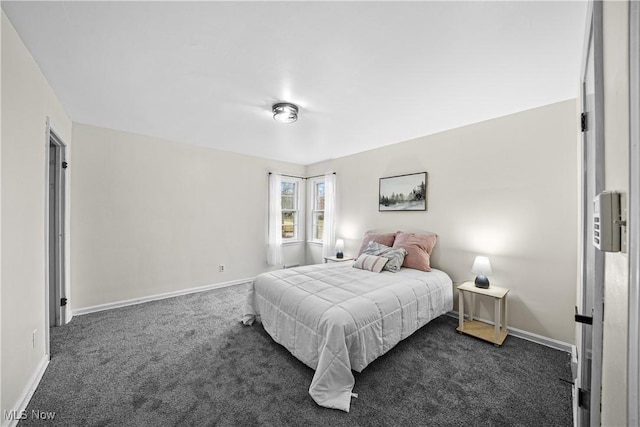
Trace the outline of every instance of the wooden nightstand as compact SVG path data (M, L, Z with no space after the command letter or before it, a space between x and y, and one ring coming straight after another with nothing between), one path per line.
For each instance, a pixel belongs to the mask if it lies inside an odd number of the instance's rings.
M341 262L350 261L354 259L352 257L348 257L346 256L342 258L338 258L335 256L330 256L328 257L324 257L324 261L325 263L332 262Z
M501 346L508 334L507 325L507 296L509 289L491 285L488 289L477 288L473 282L468 281L457 287L459 294L459 325L456 331L463 333L491 342L496 346ZM481 295L488 296L494 299L494 320L495 324L491 325L474 319L475 295ZM464 297L467 292L471 295L468 320L464 321Z

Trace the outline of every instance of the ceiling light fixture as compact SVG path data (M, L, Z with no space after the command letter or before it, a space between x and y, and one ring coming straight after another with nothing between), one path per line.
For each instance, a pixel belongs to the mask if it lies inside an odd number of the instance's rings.
M272 109L273 113L273 118L277 121L283 123L292 123L296 121L298 113L298 108L296 105L289 103L278 103L273 105Z

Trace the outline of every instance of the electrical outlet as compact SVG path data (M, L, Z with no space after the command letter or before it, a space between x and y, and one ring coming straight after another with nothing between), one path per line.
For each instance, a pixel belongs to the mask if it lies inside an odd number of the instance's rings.
M35 348L36 344L36 337L37 329L34 329L32 333L32 348Z
M225 266L222 264L220 264L219 267L219 272L224 272L225 270Z

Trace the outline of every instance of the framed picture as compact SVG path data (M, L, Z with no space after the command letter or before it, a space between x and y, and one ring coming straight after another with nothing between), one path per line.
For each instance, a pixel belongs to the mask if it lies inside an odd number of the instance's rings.
M427 211L427 172L418 173L381 178L379 179L379 211Z

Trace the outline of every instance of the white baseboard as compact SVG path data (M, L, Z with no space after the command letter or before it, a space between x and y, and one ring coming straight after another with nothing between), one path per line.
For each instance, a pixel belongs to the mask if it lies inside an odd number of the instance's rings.
M3 410L2 419L2 427L15 427L21 419L30 415L25 411L46 370L50 361L50 357L47 353L43 357L36 370L28 381L27 386L24 390L16 406L12 411L12 415L11 419L7 419L6 415Z
M530 341L549 347L569 353L572 351L572 344L571 344L533 333L508 326L507 328L510 335ZM459 312L451 311L446 314L459 320ZM493 321L478 318L477 320L493 325Z
M68 324L72 319L73 317L73 313L70 307L68 307L66 311L66 314L64 324Z
M221 288L252 282L254 278L247 278L237 280L212 284L194 288L190 288L171 292L142 297L128 300L119 301L93 306L75 309L73 311L74 316L82 315L97 312L123 307L169 298Z
M571 353L571 344L561 341L529 332L522 330L516 328L508 327L509 333L514 336L556 349L567 353Z

